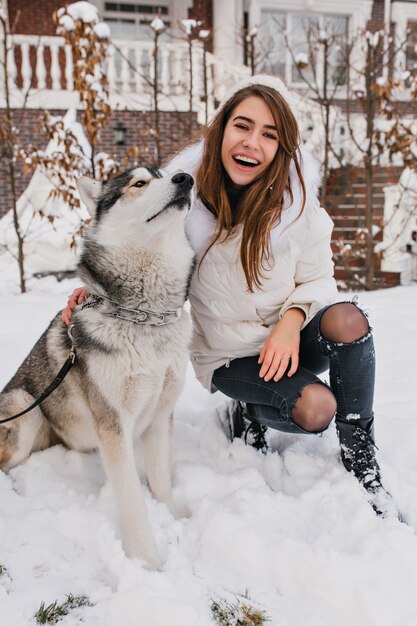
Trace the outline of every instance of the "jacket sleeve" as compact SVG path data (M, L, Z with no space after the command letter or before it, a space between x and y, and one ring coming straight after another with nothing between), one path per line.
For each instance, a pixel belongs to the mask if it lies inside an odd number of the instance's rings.
M337 299L337 289L334 277L334 264L332 259L331 238L333 223L331 219L322 207L316 206L307 222L307 230L301 254L296 265L294 280L295 280L295 288L283 305L280 312L280 319L289 308L299 308L303 310L306 316L303 327L307 325L317 312L326 305L334 303Z

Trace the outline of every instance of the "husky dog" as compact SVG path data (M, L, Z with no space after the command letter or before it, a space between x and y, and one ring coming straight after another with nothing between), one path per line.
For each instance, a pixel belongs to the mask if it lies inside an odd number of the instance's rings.
M153 495L168 506L174 516L180 516L171 493L170 458L170 437L173 406L182 388L187 360L190 331L189 315L183 309L194 264L194 255L183 230L194 179L184 172L170 175L154 168L140 167L124 173L103 185L84 177L79 180L80 196L94 219L84 240L78 271L90 295L74 312L71 334L58 315L54 320L0 395L0 419L14 415L32 404L54 377L68 356L72 339L76 354L76 362L61 385L38 407L16 420L0 426L0 467L6 471L25 460L31 453L58 443L83 452L98 447L120 511L124 549L128 556L144 559L149 569L158 569L160 561L150 529L142 489L135 465L133 439L141 436L146 474Z

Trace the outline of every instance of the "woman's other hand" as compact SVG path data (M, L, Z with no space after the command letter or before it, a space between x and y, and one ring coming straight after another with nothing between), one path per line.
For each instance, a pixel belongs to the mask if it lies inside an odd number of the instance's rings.
M286 371L290 362L291 364L288 374L289 378L297 371L299 360L300 331L305 318L305 314L301 309L295 308L291 308L286 311L281 319L275 326L262 347L258 361L262 366L258 375L266 381L273 379L276 381L280 380Z
M87 294L86 290L82 287L75 289L68 299L67 306L63 310L61 316L62 320L69 326L71 324L73 312L77 305L83 302Z

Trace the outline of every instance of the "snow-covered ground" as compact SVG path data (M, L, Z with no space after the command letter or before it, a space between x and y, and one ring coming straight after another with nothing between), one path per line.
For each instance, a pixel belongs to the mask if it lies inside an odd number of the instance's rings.
M64 602L67 594L87 595L93 606L76 610L62 620L62 626L84 623L90 626L212 626L210 600L247 596L250 603L265 610L272 626L414 626L417 622L417 450L417 286L361 294L359 301L368 308L375 333L378 359L376 405L378 453L386 485L410 524L376 518L354 478L341 467L334 427L322 437L273 434L274 451L264 455L238 440L230 444L215 418L215 407L223 398L202 391L189 369L185 388L176 408L173 447L175 496L190 510L190 517L175 521L165 507L146 495L151 522L164 565L162 572L147 572L138 561L126 559L121 546L119 524L98 455L77 453L58 446L37 454L7 475L0 471L0 564L8 569L0 578L0 622L2 626L24 626L36 623L33 618L41 603ZM30 293L22 296L0 287L0 388L5 384L58 308L62 307L77 281L57 282L50 277L34 284Z

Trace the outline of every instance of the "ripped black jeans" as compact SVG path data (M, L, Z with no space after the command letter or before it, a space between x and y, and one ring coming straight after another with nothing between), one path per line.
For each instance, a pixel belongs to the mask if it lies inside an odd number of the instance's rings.
M263 425L288 433L309 433L322 431L308 431L296 424L292 417L292 410L304 387L312 383L326 384L316 376L329 369L330 388L335 396L337 404L336 421L356 420L363 418L373 418L373 404L375 373L375 353L371 330L362 338L351 343L336 343L325 338L320 332L320 323L323 313L333 305L329 305L320 310L301 332L300 341L299 366L296 373L290 378L285 374L278 382L271 380L267 382L259 377L260 367L257 356L233 359L230 363L219 368L213 373L213 383L215 387L229 397L246 403L248 418Z

